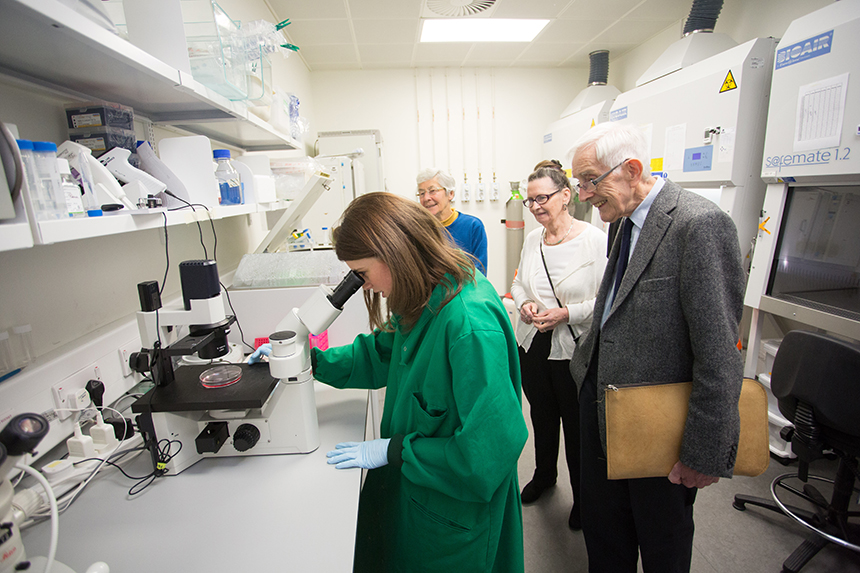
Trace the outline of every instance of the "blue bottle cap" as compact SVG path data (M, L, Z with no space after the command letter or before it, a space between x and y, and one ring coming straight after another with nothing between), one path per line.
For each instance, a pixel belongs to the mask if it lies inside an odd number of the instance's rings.
M16 141L20 150L33 150L33 142L29 140L25 140L20 139L16 140Z
M230 150L226 149L215 149L217 150L213 150L213 157L214 159L225 158L231 158L231 154Z
M57 146L52 142L38 141L34 141L33 146L35 151L48 151L57 152Z

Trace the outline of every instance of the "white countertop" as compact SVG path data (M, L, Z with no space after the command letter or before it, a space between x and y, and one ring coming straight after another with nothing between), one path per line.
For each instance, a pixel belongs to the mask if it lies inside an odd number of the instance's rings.
M81 573L96 561L106 561L112 573L181 572L323 571L330 573L351 571L361 475L360 469L336 470L327 464L325 454L339 442L364 440L368 391L338 390L317 383L316 395L321 445L314 453L302 454L203 459L177 476L162 477L139 494L129 498L127 491L134 483L114 469L103 471L60 518L57 560ZM24 531L23 536L27 556L47 555L50 531L48 520ZM131 475L146 475L151 469L151 458L145 453L123 468Z

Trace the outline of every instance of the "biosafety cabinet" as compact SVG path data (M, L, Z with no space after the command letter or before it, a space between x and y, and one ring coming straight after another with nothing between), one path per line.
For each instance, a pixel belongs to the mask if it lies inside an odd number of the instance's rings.
M614 99L609 99L592 105L552 123L543 137L542 158L547 159L556 159L561 161L565 168L570 169L568 153L579 138L592 127L609 119L609 110Z
M759 175L766 120L767 104L776 39L759 38L726 50L692 65L639 86L617 96L610 112L610 121L629 122L643 127L650 142L652 173L669 179L712 200L731 216L737 227L742 256L749 257L766 186Z
M767 315L795 322L810 330L818 329L860 341L860 83L860 0L841 0L792 22L776 49L761 175L767 187L745 300L745 304L753 309L745 375L756 374L756 362Z

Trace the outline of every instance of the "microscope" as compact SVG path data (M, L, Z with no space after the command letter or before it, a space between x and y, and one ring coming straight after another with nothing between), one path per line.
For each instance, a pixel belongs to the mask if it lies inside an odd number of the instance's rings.
M49 424L43 416L36 414L22 414L12 418L0 433L0 572L8 572L20 570L28 562L24 549L19 528L19 524L28 518L26 505L19 500L13 504L14 488L7 476L18 461L27 453L31 453L49 430ZM41 498L35 507L41 506ZM18 504L25 506L23 510Z
M12 484L7 477L14 466L29 453L35 454L34 449L49 431L49 423L43 416L33 413L15 415L0 432L0 573L10 573L14 571L45 571L50 560L52 573L74 573L73 569L53 559L49 550L49 558L39 557L27 558L21 538L19 526L43 505L43 499L31 489L24 489L16 495ZM89 567L85 573L109 573L109 568L104 562L97 562ZM39 473L27 467L27 473ZM50 487L45 480L42 487Z
M269 364L232 364L216 363L175 367L174 358L196 352L200 358L218 358L228 352L227 335L235 316L226 316L214 261L187 261L179 265L184 307L176 309L162 309L156 283L138 284L142 310L137 315L143 348L129 358L133 370L151 373L155 387L132 405L151 455L155 475L177 474L204 458L313 452L320 446L314 384L311 370L309 334L321 334L339 316L345 303L363 284L363 279L351 271L334 290L322 284L301 308L293 309L270 337L273 349ZM178 336L174 331L178 325L187 326L190 334L172 343Z

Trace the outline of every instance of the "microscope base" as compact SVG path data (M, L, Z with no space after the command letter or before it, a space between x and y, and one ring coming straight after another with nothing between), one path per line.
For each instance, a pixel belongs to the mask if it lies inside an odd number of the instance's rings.
M168 452L164 440L170 440L169 459L165 466L168 475L176 475L203 458L306 453L310 453L319 447L320 441L313 378L301 383L278 382L273 392L261 408L226 410L201 410L164 412L152 411L152 418L160 450ZM223 443L216 443L212 451L199 452L198 437L217 427L224 437ZM254 431L250 426L260 433L254 441ZM226 436L222 432L226 426Z

